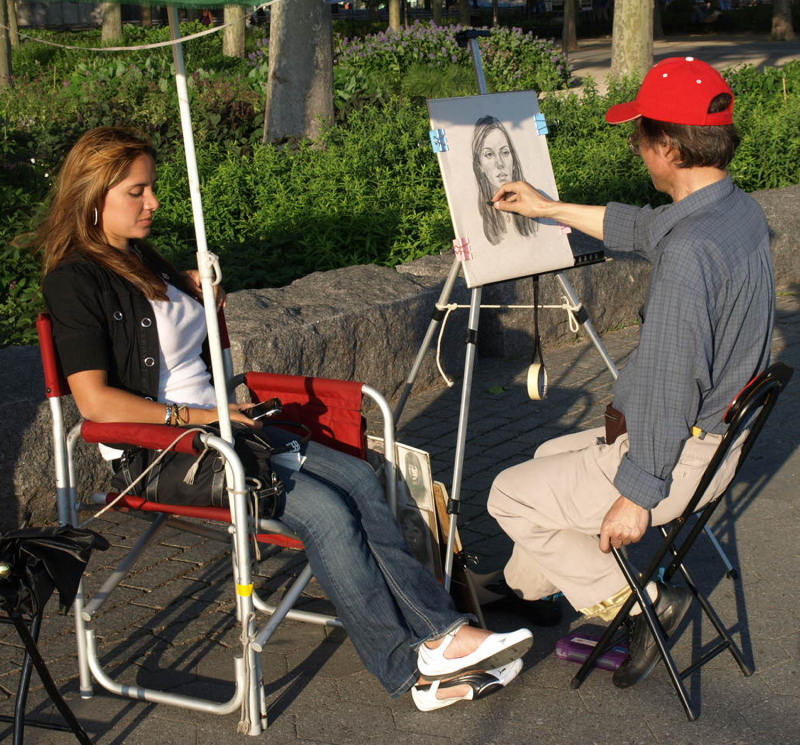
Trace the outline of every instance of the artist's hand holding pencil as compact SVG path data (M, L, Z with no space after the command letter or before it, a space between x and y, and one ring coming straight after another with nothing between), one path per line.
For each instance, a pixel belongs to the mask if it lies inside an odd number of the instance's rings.
M496 209L503 211L510 211L530 218L547 217L553 216L549 213L557 203L525 181L517 181L504 184L493 196L491 202Z
M552 199L525 181L516 181L503 184L492 197L491 202L495 209L506 212L513 212L529 218L548 218L577 229L596 238L603 239L603 224L606 206L581 205L563 202Z

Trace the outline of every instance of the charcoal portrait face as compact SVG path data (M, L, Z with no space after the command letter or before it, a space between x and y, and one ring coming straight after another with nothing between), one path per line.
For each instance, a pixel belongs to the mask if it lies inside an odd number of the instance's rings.
M505 183L524 179L521 165L512 141L501 121L494 117L488 115L481 118L475 123L472 142L472 155L473 169L478 187L478 206L482 217L484 233L488 241L493 245L500 243L509 231L513 230L521 236L536 234L536 222L515 214L499 212L488 204L494 194Z

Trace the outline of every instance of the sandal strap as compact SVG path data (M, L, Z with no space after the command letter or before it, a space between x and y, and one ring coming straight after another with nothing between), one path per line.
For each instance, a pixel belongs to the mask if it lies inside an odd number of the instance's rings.
M503 685L496 676L484 671L471 671L466 673L462 673L448 680L436 680L429 684L422 685L418 684L414 687L421 691L426 691L430 689L441 689L455 687L461 685L470 685L477 694L486 688L495 685Z

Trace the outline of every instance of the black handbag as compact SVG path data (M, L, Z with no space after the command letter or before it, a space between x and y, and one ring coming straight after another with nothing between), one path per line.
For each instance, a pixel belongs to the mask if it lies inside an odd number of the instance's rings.
M222 455L215 450L205 449L198 455L184 453L168 452L132 491L147 500L167 504L228 507L229 502L225 487L225 464ZM302 428L305 434L293 442L291 446L275 447L258 431L237 422L231 422L235 450L242 462L255 512L259 518L273 519L282 515L285 502L284 484L272 468L272 457L277 454L302 447L308 439L308 430L303 425L288 423L284 424ZM136 447L125 449L112 478L112 488L117 491L127 489L161 454L155 451ZM200 428L209 433L219 436L219 428L215 425L206 425Z

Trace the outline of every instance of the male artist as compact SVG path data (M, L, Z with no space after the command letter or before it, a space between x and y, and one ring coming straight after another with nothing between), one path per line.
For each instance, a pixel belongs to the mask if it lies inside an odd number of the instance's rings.
M678 515L689 500L724 431L723 415L738 391L768 364L774 309L774 283L766 220L759 205L733 185L726 169L740 141L733 122L733 94L724 80L711 66L689 57L665 59L649 71L634 101L612 107L605 116L609 123L635 122L630 144L633 153L642 158L657 190L671 195L672 204L654 209L613 203L599 207L552 201L525 182L506 183L493 197L495 208L532 217L552 218L602 240L611 251L634 251L647 257L653 266L638 346L615 385L613 407L624 415L628 431L615 437L598 429L553 439L537 449L534 459L501 472L492 486L488 509L514 541L513 554L505 569L507 583L528 600L562 591L573 606L587 615L611 619L630 591L609 549L640 541L649 524L664 524ZM657 649L636 605L629 629L630 658L613 676L617 687L631 686L649 674L657 660ZM647 588L667 637L676 629L691 603L688 589L651 582ZM735 458L729 458L726 472L714 487L717 494L731 478Z

